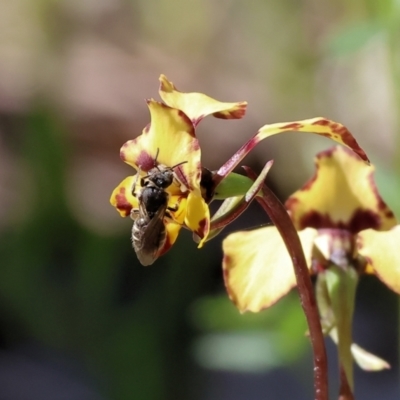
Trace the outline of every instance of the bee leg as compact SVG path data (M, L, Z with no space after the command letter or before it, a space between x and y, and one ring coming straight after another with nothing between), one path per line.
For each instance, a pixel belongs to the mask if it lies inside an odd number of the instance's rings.
M179 205L177 204L173 207L167 207L167 210L170 211L174 212L178 211L179 207Z
M138 208L132 208L131 213L130 211L130 215L131 219L135 221L139 216L140 212Z
M174 220L173 216L171 215L170 211L173 212L174 212L178 211L179 207L179 205L177 204L173 207L167 207L167 209L165 213L165 216L172 220Z
M134 183L132 189L132 195L136 197L136 187L139 176L140 176L141 169L139 166L139 168L136 175ZM142 180L141 178L141 186L143 186L142 183L143 178Z

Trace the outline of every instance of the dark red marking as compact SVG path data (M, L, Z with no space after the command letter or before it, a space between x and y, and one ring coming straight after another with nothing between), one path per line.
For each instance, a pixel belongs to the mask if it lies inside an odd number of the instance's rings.
M135 160L135 164L139 166L141 170L146 172L155 167L155 161L150 155L150 154L143 150L142 150L137 158L137 160Z
M393 213L384 201L380 195L374 179L374 174L372 171L368 178L369 180L370 186L374 193L376 198L377 204L378 209L388 218L395 218Z
M243 118L246 113L247 106L247 102L243 102L238 105L234 110L222 112L217 112L213 114L214 117L222 119L239 119Z
M228 283L229 279L229 269L225 267L224 269L223 267L223 277L228 296L233 303L237 305L238 303L237 298L234 293L230 288ZM225 254L223 256L223 264L226 265L230 265L231 263L231 257Z
M216 186L221 182L223 178L227 176L253 148L261 141L257 138L257 134L246 143L220 168L214 178L215 186Z
M290 212L290 211L294 210L299 202L298 198L294 197L289 197L286 201L284 205L285 205L286 209ZM306 184L307 186L307 183Z
M197 116L196 118L192 118L191 122L195 128L198 124L205 116L204 114L201 115Z
M356 140L347 128L342 125L337 123L333 123L325 119L322 120L314 121L313 125L329 126L333 133L340 136L341 140L353 150L359 157L365 161L369 162L368 158L364 151L361 149ZM320 134L323 135L328 136L328 134Z
M164 81L160 81L159 90L160 91L166 92L166 86L164 85Z
M303 191L307 191L311 189L315 181L317 180L319 171L319 165L317 165L315 174L305 183L301 189ZM290 205L290 197L285 204L288 209L289 207L288 202Z
M190 151L196 152L200 150L200 146L199 142L197 138L195 138L190 144Z
M178 116L181 117L188 126L189 129L188 132L192 137L196 138L195 131L195 125L193 121L181 110L177 110L178 112Z
M395 219L395 216L393 212L389 209L388 209L384 211L384 214L386 218L390 219L394 218L392 219Z
M166 239L166 240L163 246L158 252L156 258L157 258L163 255L168 251L170 250L173 244L172 244L168 235L168 233Z
M125 216L129 216L133 207L132 206L128 201L125 194L126 193L126 189L125 187L121 187L119 191L120 192L115 195L116 201L116 208L119 210L124 212Z
M143 134L148 134L150 130L151 126L151 122L150 124L149 122L143 130Z
M204 233L207 229L208 232L209 222L207 218L203 218L200 222L199 220L199 229L197 229L195 233L201 238L204 238Z
M301 230L309 227L317 229L337 229L346 230L351 233L355 234L363 230L371 228L374 229L379 229L381 222L381 218L376 214L368 210L362 210L358 209L353 214L347 223L342 221L334 222L329 215L320 213L315 211L311 211L305 214L300 220L298 230Z
M174 171L179 181L180 182L187 188L190 190L193 190L193 188L189 183L186 175L183 171L183 170L182 166L179 166L175 168Z
M128 141L123 144L120 150L120 156L121 160L126 161L125 150L126 152L127 147L132 146L130 145L135 145L137 139L133 139Z
M180 92L180 91L176 89L175 85L171 82L165 85L164 82L165 81L160 81L160 83L159 90L162 91L166 92L170 92L170 89L166 86L169 85L170 85L172 90L174 90L178 92Z
M284 126L279 128L279 129L284 130L288 129L292 129L294 130L302 128L304 125L300 123L292 123L288 124Z
M225 254L223 254L223 264L227 265L231 264L231 257L229 255ZM229 273L227 269L225 267L224 272L224 276L228 277Z

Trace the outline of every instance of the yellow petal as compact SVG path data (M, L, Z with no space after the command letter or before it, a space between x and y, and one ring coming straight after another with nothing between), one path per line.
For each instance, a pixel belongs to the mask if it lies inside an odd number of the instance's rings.
M168 204L169 210L166 212L172 217L173 221L181 225L183 224L186 216L187 210L187 198L183 197L181 196L183 195L173 195L169 197ZM175 211L170 211L173 210Z
M400 224L394 228L388 231L379 232L369 229L358 234L358 243L359 253L367 259L368 263L373 269L380 280L391 289L400 295L400 254L399 250L400 246Z
M178 236L179 232L182 226L178 224L173 222L168 222L165 224L167 237L164 246L159 251L157 255L157 258L165 254L172 247L176 240Z
M156 256L159 257L164 254L172 247L176 240L178 236L180 230L183 225L185 219L187 208L187 198L180 196L171 195L168 202L168 206L172 209L176 209L176 211L172 211L168 210L167 212L172 218L172 220L168 218L164 218L167 236L166 241L163 247Z
M351 347L351 351L354 359L360 368L367 371L380 371L386 369L390 369L390 364L383 359L369 352L357 345L358 344L353 343Z
M365 163L348 149L339 146L320 153L316 156L316 173L302 188L289 197L286 203L295 226L299 230L309 226L317 229L326 228L339 228L354 233L370 228L381 230L387 230L396 225L396 220L392 212L384 202L379 194L373 178L374 167Z
M262 140L267 137L288 131L305 132L317 134L331 139L351 149L363 159L363 160L368 162L368 158L365 153L360 147L355 139L345 126L341 124L322 117L318 117L312 119L302 120L291 122L270 124L262 127L259 131L255 138Z
M160 87L159 92L162 99L168 106L181 110L188 116L195 126L196 126L201 119L208 115L213 115L214 117L226 119L238 119L243 117L246 111L247 102L223 103L209 97L200 93L184 93L177 90L173 83L168 80L165 75L160 75Z
M122 147L120 153L121 159L136 169L140 167L142 171L146 172L155 166L155 159L157 155L157 163L172 167L180 163L185 162L184 164L177 168L182 183L189 189L199 188L201 176L201 165L200 161L201 155L199 143L196 137L192 123L184 113L177 109L171 108L163 104L149 99L148 104L151 116L151 124L145 128L142 134L138 137L125 143Z
M287 293L290 289L296 285L296 281L291 260L283 241L280 235L275 227L266 227L250 231L244 231L231 234L223 241L223 250L224 254L223 267L225 284L229 295L241 312L249 311L257 312L272 305ZM313 241L318 232L312 229L307 229L299 233L308 265L311 266L311 257Z
M185 223L187 227L191 230L201 239L198 247L201 248L206 240L210 229L210 215L208 206L203 199L199 193L191 192L187 199L187 211L185 219Z
M217 184L232 172L233 170L248 153L252 151L255 146L261 141L271 136L285 132L299 132L312 133L327 137L351 149L362 159L368 163L368 159L365 153L360 147L350 132L343 125L321 117L310 119L291 122L278 123L265 125L246 143L224 164L220 168L214 176L214 182ZM294 149L288 149L292 151Z
M358 366L364 370L369 371L379 371L385 369L389 369L390 365L386 361L375 355L367 351L358 345L352 342L350 349L353 357ZM330 330L329 334L336 345L338 344L338 335L337 328L334 327Z
M136 197L132 195L132 191L134 187L136 179L136 176L129 176L122 181L114 190L110 198L110 203L115 207L122 217L129 216L132 208L138 208L138 202Z

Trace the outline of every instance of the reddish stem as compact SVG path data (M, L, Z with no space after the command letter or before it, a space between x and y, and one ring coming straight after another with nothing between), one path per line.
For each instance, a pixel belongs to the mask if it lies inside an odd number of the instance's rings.
M315 400L328 400L328 379L327 372L328 366L324 340L318 311L309 272L300 240L288 213L283 205L271 190L264 184L262 188L263 198L257 197L256 198L280 233L291 257L297 282L297 286L301 302L306 318L309 330L314 360L314 378ZM249 167L244 167L248 176L254 180L257 176Z
M348 382L346 374L342 365L340 365L340 385L339 400L354 400L354 396Z

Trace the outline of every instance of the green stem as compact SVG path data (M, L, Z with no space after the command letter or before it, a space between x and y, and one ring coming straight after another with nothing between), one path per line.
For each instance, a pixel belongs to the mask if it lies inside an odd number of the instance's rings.
M353 358L351 353L352 337L352 323L354 310L355 296L358 279L358 274L355 268L350 265L343 264L340 267L331 263L324 273L330 301L336 324L338 340L338 349L339 363L341 370L341 388L340 393L342 396L342 391L351 393L354 389L353 374ZM343 399L350 398L348 396Z

